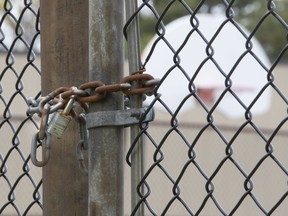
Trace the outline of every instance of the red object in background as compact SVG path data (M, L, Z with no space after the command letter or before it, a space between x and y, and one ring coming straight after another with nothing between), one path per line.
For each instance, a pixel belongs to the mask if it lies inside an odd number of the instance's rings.
M216 89L217 88L210 87L212 88L198 88L197 90L197 94L205 104L210 104L214 102L214 93Z

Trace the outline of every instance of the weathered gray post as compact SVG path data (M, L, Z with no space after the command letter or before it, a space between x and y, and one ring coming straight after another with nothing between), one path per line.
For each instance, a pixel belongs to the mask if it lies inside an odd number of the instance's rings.
M123 165L124 161L123 131L123 127L115 126L90 128L89 130L89 212L88 216L120 216L124 214L123 209ZM89 0L89 67L90 81L100 80L107 84L118 83L123 76L124 59L123 48L123 34L122 32L124 20L124 5L123 0L105 0ZM123 94L119 93L108 93L104 100L98 103L90 104L89 112L110 111L123 110Z
M41 20L41 54L42 86L42 95L46 95L53 90L62 86L78 86L83 83L88 81L88 2L76 0L41 0L40 6ZM79 141L79 133L74 131L78 131L78 125L72 120L65 133L63 138L59 140L53 138L51 152L51 157L48 164L43 169L43 216L80 216L87 215L88 195L88 178L80 172L76 157L76 146Z
M130 74L139 70L141 66L141 60L140 39L138 17L137 15L134 20L130 24L127 30L127 38L128 52L129 66ZM132 210L136 206L140 199L136 191L137 187L143 176L143 149L142 144L143 140L139 139L133 150L131 154L131 202ZM128 20L134 13L137 9L137 0L126 0L126 16ZM140 95L130 96L130 108L140 108L143 106L142 101L142 96ZM138 125L132 125L130 132L131 142L140 134L140 129ZM142 204L135 214L135 215L140 216L144 215L144 209ZM135 82L134 85L138 85Z

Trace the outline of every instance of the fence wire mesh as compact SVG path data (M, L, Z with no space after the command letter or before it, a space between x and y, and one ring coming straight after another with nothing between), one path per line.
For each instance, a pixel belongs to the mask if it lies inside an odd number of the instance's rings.
M287 168L288 164L287 153L287 88L286 84L287 58L287 3L283 1L258 0L250 1L222 1L142 0L133 16L129 17L123 31L126 36L135 20L139 19L140 35L144 44L149 41L147 48L143 50L142 65L148 72L162 79L154 96L147 98L149 109L156 108L156 117L154 122L142 125L141 132L132 143L127 155L127 163L131 165L130 155L138 140L144 138L145 172L137 188L132 188L141 201L126 214L136 215L142 207L147 215L285 215L287 211ZM32 134L38 127L38 120L26 114L28 96L40 96L40 50L39 1L30 1L2 0L0 10L1 15L0 28L0 105L1 109L0 128L1 145L0 150L0 215L42 215L41 180L41 172L30 164L30 145ZM183 16L184 30L175 25L173 30L171 22ZM259 44L264 46L270 60L261 51ZM273 35L274 41L266 35ZM261 38L260 43L254 38Z
M30 160L30 155L31 137L33 133L38 127L37 119L26 114L27 106L27 100L29 96L36 97L40 95L40 63L39 59L40 45L40 31L39 14L38 10L39 6L39 1L20 1L4 0L0 2L0 12L1 16L0 25L0 106L1 113L0 120L0 135L1 139L0 144L0 185L1 189L0 196L0 215L40 215L42 211L41 188L42 183L40 170L31 165Z
M140 36L143 42L142 66L149 73L162 79L153 97L146 100L150 109L155 108L156 112L155 120L148 125L142 125L141 132L132 143L127 155L127 163L131 166L131 154L136 147L139 139L144 139L145 172L137 187L131 189L139 199L138 205L132 206L131 215L138 215L144 207L145 215L284 215L287 211L287 171L288 159L284 152L287 152L287 90L286 82L287 60L287 3L283 1L268 1L264 0L246 1L198 1L170 0L160 1L144 0L138 2L138 7L133 15L128 18L124 30L128 45L133 43L129 38L128 34L139 20ZM273 41L276 37L278 42Z

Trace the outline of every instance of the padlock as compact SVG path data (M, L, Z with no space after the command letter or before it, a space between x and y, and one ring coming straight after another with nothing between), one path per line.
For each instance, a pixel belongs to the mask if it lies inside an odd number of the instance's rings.
M75 100L75 95L72 95L67 104L62 112L60 111L55 113L51 119L48 126L47 132L55 136L59 139L62 138L63 135L68 125L72 118L70 114L71 109L72 110Z

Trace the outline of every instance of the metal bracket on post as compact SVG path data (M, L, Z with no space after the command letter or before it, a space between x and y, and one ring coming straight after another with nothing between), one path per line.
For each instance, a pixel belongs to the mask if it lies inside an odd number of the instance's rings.
M107 111L102 111L98 112L90 113L86 115L86 125L87 129L99 127L114 126L123 126L127 127L131 125L153 121L154 119L154 110L152 109L145 115L147 108L141 108L139 109L129 109L125 110Z

